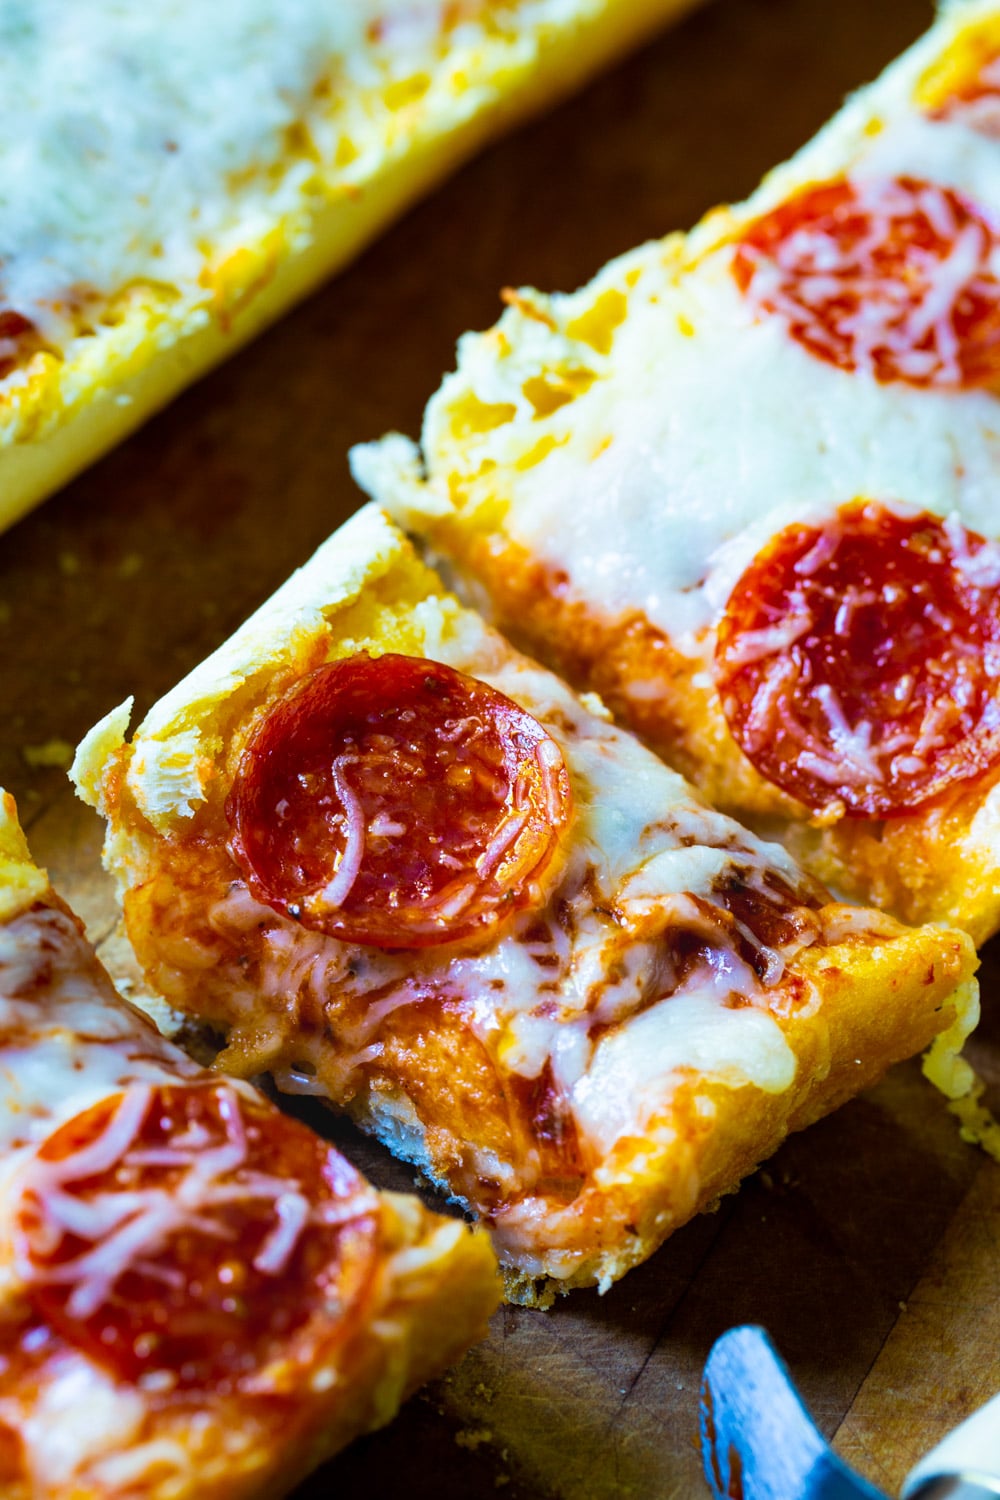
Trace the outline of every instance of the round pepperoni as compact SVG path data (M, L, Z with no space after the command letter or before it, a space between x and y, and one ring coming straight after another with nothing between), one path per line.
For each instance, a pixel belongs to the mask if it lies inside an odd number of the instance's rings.
M255 896L301 923L342 939L387 948L418 948L485 933L533 898L535 881L551 858L572 810L569 781L559 748L532 716L486 684L426 659L389 654L376 658L360 655L327 664L305 677L272 707L249 739L226 810L233 830L229 848Z
M953 388L990 384L1000 376L1000 283L994 269L1000 261L1000 237L980 211L952 190L909 178L883 181L837 182L806 189L751 226L736 249L732 268L738 284L758 311L780 317L796 340L816 356L846 371L865 371L881 382L903 381L915 386Z
M226 1085L134 1086L65 1123L47 1140L30 1166L16 1213L17 1254L30 1298L52 1328L121 1378L157 1389L225 1387L272 1388L281 1375L266 1373L273 1361L305 1362L343 1337L357 1311L373 1272L377 1226L377 1201L351 1166L304 1126Z
M778 535L751 563L731 595L719 629L715 661L716 680L729 726L744 753L767 779L815 811L878 817L908 813L954 784L970 778L1000 759L1000 548L951 520L890 510L879 504L854 502L822 526L793 525Z

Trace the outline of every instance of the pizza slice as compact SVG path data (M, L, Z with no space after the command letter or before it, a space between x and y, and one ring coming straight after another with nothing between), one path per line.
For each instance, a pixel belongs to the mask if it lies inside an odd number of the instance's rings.
M457 1357L480 1335L500 1296L495 1260L484 1233L429 1212L413 1197L376 1193L334 1149L246 1085L200 1069L118 996L77 922L32 863L9 795L0 796L0 1491L6 1500L189 1500L231 1500L279 1496L354 1436L388 1420L406 1394Z
M9 524L342 265L394 216L490 137L558 98L694 2L681 0L300 0L292 7L268 0L221 6L198 0L152 0L130 7L113 0L48 0L21 8L4 32L0 77L5 101L0 177L4 214L0 251L0 526Z
M421 450L397 435L354 453L358 481L488 601L499 623L582 686L589 686L718 805L783 841L833 888L885 907L908 921L951 921L982 941L1000 924L1000 409L1000 7L976 2L949 5L932 30L739 207L713 211L694 232L626 253L573 296L512 292L497 328L460 341L458 365L427 407Z
M582 700L449 596L386 517L371 506L352 519L219 650L158 703L127 742L129 703L110 713L79 746L73 774L81 794L107 816L106 863L120 882L128 933L152 987L225 1038L220 1067L328 1098L489 1224L515 1299L531 1302L575 1286L611 1283L775 1149L787 1132L811 1122L944 1032L936 1066L945 1067L976 1018L975 955L966 936L938 928L911 932L883 914L838 905L784 853L715 812L674 772L610 721L598 700Z

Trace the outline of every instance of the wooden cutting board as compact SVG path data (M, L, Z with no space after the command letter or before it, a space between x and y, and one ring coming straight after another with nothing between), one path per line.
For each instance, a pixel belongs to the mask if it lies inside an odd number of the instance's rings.
M395 427L412 433L462 330L492 323L504 283L571 289L632 243L689 224L714 202L746 194L763 171L803 142L851 88L868 79L930 22L928 0L718 0L576 100L485 155L386 236L358 265L0 541L0 781L16 793L34 851L89 923L112 965L125 961L110 893L99 868L99 823L72 796L58 762L99 715L134 691L140 712L220 641L360 502L344 463L347 444ZM1000 1169L962 1142L941 1101L908 1064L863 1098L789 1144L736 1195L686 1229L605 1297L579 1293L546 1315L509 1308L496 1317L490 1339L383 1432L356 1445L302 1490L301 1497L407 1494L409 1500L462 1500L497 1492L515 1500L697 1497L705 1494L695 1443L699 1372L714 1336L736 1321L764 1322L786 1355L818 1420L852 1462L893 1493L914 1458L1000 1384ZM983 981L987 1020L974 1054L1000 1105L1000 974L988 952ZM319 1112L316 1117L379 1184L409 1185L408 1172Z

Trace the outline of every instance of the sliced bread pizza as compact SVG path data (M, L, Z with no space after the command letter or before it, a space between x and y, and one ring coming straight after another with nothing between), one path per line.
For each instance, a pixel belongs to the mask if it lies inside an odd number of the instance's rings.
M393 216L490 136L559 97L694 0L297 0L291 7L272 0L151 0L130 7L118 0L20 0L4 9L0 71L4 108L0 155L0 526L7 525L345 262Z
M498 326L460 341L458 366L428 405L420 450L398 435L354 453L359 482L451 566L503 627L607 703L719 806L778 838L832 887L912 920L954 922L981 941L1000 925L1000 11L982 0L948 4L930 32L740 206L712 211L696 230L627 253L572 296L513 291Z
M353 1437L389 1420L405 1395L456 1358L481 1334L501 1294L495 1259L483 1232L431 1213L413 1197L375 1192L337 1151L246 1084L199 1068L117 993L77 922L30 859L11 798L0 794L0 1494L11 1500L273 1500Z
M450 596L382 512L371 506L352 519L224 645L156 705L128 740L129 703L111 712L80 745L73 771L80 793L107 817L106 864L119 880L129 936L150 982L171 1004L200 1017L224 1039L219 1066L243 1075L270 1070L280 1088L316 1094L345 1109L490 1226L514 1298L531 1302L577 1285L608 1285L775 1149L788 1131L808 1124L944 1033L938 1063L946 1062L976 1019L975 955L967 936L940 928L910 931L885 914L839 905L785 853L716 812L678 775L612 722L598 699L580 698Z

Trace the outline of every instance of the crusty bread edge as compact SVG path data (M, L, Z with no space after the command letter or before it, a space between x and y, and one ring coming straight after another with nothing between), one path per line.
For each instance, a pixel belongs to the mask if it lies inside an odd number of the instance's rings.
M15 801L11 794L0 788L0 922L9 921L44 897L49 888L47 874L33 863L18 819Z
M354 1367L350 1389L340 1388L332 1396L337 1405L332 1419L321 1408L311 1431L299 1435L294 1451L281 1454L282 1461L256 1477L246 1500L266 1500L287 1494L321 1464L359 1436L387 1424L410 1395L454 1364L472 1344L486 1336L488 1319L501 1302L502 1286L486 1231L452 1219L442 1219L409 1194L381 1193L384 1239L392 1241L392 1250L383 1266L375 1299L356 1337L350 1361Z
M818 988L822 999L817 1010L781 1019L782 1029L797 1059L796 1081L786 1090L771 1094L749 1083L734 1087L690 1074L677 1085L665 1079L664 1106L639 1136L619 1142L598 1186L586 1190L586 1202L564 1212L552 1205L552 1242L528 1257L507 1240L503 1219L492 1229L504 1276L507 1301L544 1308L559 1294L595 1284L602 1292L649 1256L675 1231L730 1191L777 1150L788 1134L810 1125L882 1078L890 1066L931 1046L939 1067L955 1056L979 1018L975 952L967 936L928 927L873 945L853 939L803 955L800 966ZM355 1122L446 1192L425 1139L422 1123L407 1095L380 1088L358 1096L349 1107Z

